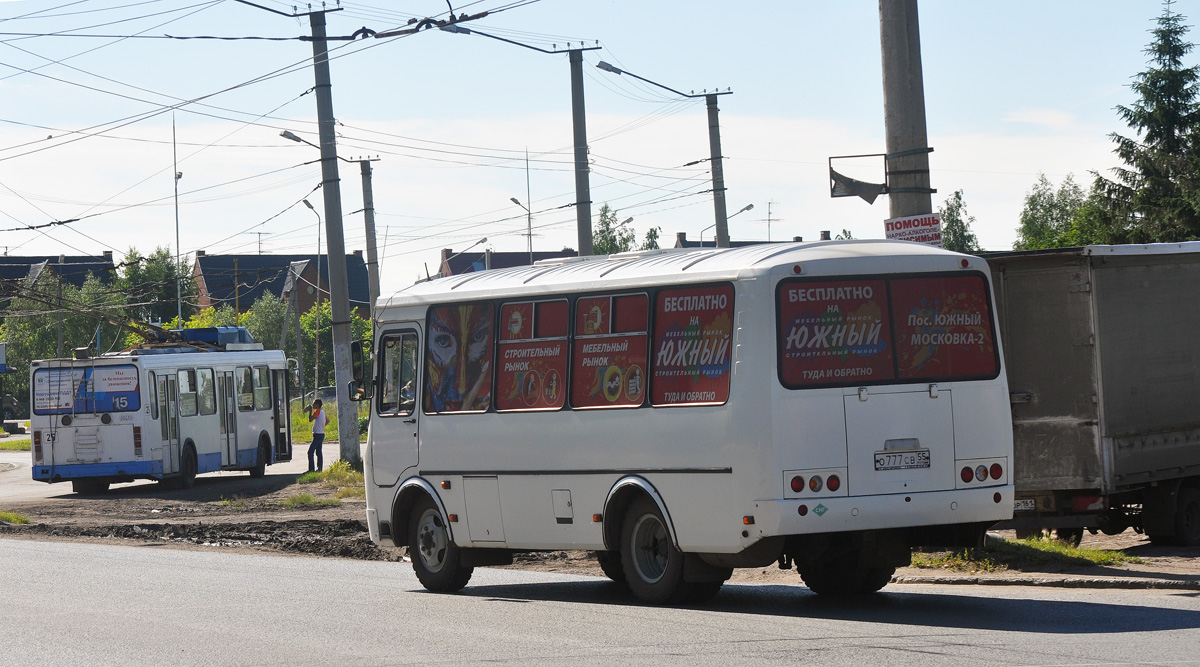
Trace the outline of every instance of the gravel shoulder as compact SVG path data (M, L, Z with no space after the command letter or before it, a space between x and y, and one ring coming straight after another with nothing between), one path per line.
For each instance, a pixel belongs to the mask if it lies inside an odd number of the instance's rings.
M27 525L0 524L0 536L15 538L160 544L186 549L212 549L392 561L404 561L404 550L379 548L370 541L365 522L365 503L360 499L343 499L340 504L289 508L282 503L290 497L304 492L320 499L333 498L333 491L316 484L297 485L297 474L269 474L260 480L242 476L199 477L193 489L171 490L150 484L116 486L105 494L82 496L71 493L68 485L62 484L63 493L43 500L6 503L0 510L23 514L35 523ZM1157 580L1200 586L1200 548L1152 546L1146 538L1130 530L1116 536L1085 534L1082 546L1121 551L1144 562L1116 567L1054 563L1020 563L990 572L968 572L909 567L898 570L896 581L956 578L981 583L996 582L1041 584L1077 580ZM553 572L603 576L593 554L579 550L519 554L511 567ZM802 584L798 573L771 567L735 570L732 582Z

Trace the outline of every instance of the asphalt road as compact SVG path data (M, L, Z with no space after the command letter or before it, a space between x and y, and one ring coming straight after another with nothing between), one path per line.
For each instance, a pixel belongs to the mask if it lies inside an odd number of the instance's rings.
M660 608L637 605L606 580L523 571L479 569L462 595L424 593L405 564L88 544L0 539L0 624L9 630L0 665L387 665L417 663L730 664L807 663L869 665L1049 665L1172 662L1196 664L1200 650L1200 596L1152 590L1113 591L891 585L880 595L857 600L823 599L798 586L728 585L712 604L698 608Z

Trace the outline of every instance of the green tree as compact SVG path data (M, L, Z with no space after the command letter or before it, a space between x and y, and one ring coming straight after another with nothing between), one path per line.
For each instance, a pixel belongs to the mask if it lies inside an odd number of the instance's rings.
M660 248L659 243L660 236L662 231L661 228L656 226L647 230L645 237L640 249L645 250L655 250Z
M1200 67L1183 67L1183 59L1194 47L1184 39L1188 29L1184 23L1185 17L1171 10L1172 0L1167 0L1153 32L1154 38L1144 52L1150 56L1147 69L1135 76L1131 88L1138 98L1131 106L1116 106L1117 115L1137 134L1133 138L1114 133L1109 136L1116 144L1114 152L1125 165L1112 169L1115 178L1111 180L1094 173L1113 237L1129 242L1175 242L1200 238L1200 106L1197 102Z
M333 385L334 381L332 327L332 309L329 301L324 301L317 307L311 308L301 316L301 324L304 349L304 360L307 368L303 369L306 387L310 389L317 387ZM351 310L351 340L370 339L371 325L370 321L359 316L356 311ZM317 364L319 368L319 376L314 379L314 355L318 350L320 354Z
M1020 219L1020 226L1017 231L1018 237L1013 246L1014 250L1024 250L1068 247L1073 221L1086 199L1082 189L1069 174L1056 190L1045 174L1039 174L1038 180L1026 195Z
M634 248L636 237L634 229L629 225L629 219L619 222L617 220L617 212L606 203L601 206L598 219L593 231L593 255L608 255L628 251Z
M241 317L242 323L246 327L257 342L262 343L265 349L278 349L281 335L285 326L285 314L287 310L287 304L285 300L271 294L264 292L254 303L252 307ZM290 336L288 343L294 345L294 336ZM290 319L294 314L286 313Z
M167 321L175 319L179 309L177 290L182 288L182 312L185 319L195 314L198 309L193 305L197 291L195 283L186 262L177 262L168 248L159 247L149 256L143 256L132 246L126 254L124 270L118 283L128 296L131 305L129 316L138 321Z
M840 233L833 237L836 240L853 240L854 238L850 230L844 228Z
M942 245L945 249L957 252L973 254L981 251L976 234L970 229L976 219L967 212L961 188L947 198L938 209L942 224Z

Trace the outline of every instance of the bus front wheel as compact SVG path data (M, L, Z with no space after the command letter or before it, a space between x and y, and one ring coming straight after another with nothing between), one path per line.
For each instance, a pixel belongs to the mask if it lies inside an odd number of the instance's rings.
M474 567L462 567L460 549L453 543L444 519L432 499L426 496L419 501L413 509L409 526L409 555L417 578L426 589L435 592L456 592L466 586L472 576Z
M267 462L270 457L270 449L269 444L265 441L260 441L255 465L249 469L250 478L261 478L265 476Z
M621 547L621 562L629 588L634 595L642 601L656 604L680 601L686 597L689 591L683 580L683 555L674 545L664 519L657 505L650 498L642 497L632 504L623 524Z
M180 476L178 482L179 488L188 489L194 487L198 468L197 456L194 448L189 444L184 449L180 464Z

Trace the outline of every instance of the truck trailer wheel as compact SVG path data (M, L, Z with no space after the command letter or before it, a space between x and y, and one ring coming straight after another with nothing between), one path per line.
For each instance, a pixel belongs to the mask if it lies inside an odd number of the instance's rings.
M1200 545L1200 489L1185 486L1179 489L1175 523L1176 530L1175 541L1179 546L1195 546Z

